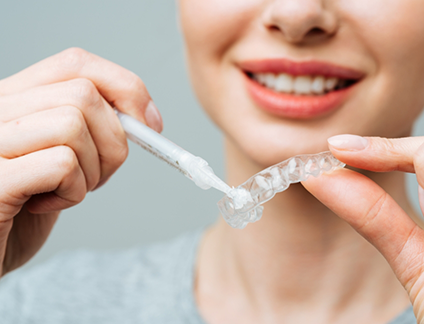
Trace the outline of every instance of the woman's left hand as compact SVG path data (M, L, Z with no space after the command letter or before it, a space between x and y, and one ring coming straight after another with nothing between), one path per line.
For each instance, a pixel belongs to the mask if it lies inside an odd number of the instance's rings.
M424 322L424 230L419 227L397 203L394 199L372 180L361 174L347 169L342 169L316 178L312 177L303 183L304 187L318 199L340 217L346 221L381 252L388 262L399 280L409 294L418 323ZM365 138L352 135L341 135L329 139L330 149L336 158L350 166L366 170L380 172L400 171L407 172L415 172L420 186L419 193L419 199L422 213L424 210L424 146L424 137L413 137L397 139L390 139L371 137Z

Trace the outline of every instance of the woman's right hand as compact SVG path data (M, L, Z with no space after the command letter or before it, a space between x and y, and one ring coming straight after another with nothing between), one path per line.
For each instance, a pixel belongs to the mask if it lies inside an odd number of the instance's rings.
M0 276L24 264L38 251L47 238L61 210L76 205L84 199L86 193L104 184L124 161L128 153L126 137L112 106L134 117L160 132L162 128L162 120L143 83L135 74L113 63L80 49L72 48L44 60L6 79L0 80Z

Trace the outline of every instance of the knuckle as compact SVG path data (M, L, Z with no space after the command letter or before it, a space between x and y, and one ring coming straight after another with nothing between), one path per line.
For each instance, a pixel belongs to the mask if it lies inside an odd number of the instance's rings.
M112 175L125 161L128 156L129 149L127 143L124 144L114 145L112 150L100 158L100 162L102 166L102 177L106 176L108 177Z
M73 197L69 197L65 198L66 200L66 208L72 207L79 204L80 203L85 199L87 192L86 194L86 189L82 187L79 187L79 190L74 190L72 196Z
M60 53L58 57L58 64L61 69L76 71L80 71L90 57L90 53L80 48L76 47L72 47Z
M85 106L86 105L92 105L98 103L100 96L98 92L96 87L93 82L87 79L83 78L75 79L71 82L71 87L72 87L71 91L73 96L77 100L78 104Z
M75 192L75 196L74 200L75 204L78 204L82 202L85 198L87 193L86 190L79 190Z
M84 135L88 130L83 113L79 109L75 107L69 106L65 106L67 107L63 107L61 113L62 119L61 121L63 129L65 130L67 134L74 138L77 138Z
M127 144L126 143L124 144L119 146L117 150L115 151L114 156L116 161L118 165L119 166L123 164L127 158L129 153L129 149Z
M132 92L140 94L144 94L147 93L147 89L142 79L132 72L130 72L129 82L128 89L130 89Z
M60 169L64 174L68 175L73 173L79 166L78 160L74 151L70 148L66 146L59 146L55 155L56 156L57 164Z

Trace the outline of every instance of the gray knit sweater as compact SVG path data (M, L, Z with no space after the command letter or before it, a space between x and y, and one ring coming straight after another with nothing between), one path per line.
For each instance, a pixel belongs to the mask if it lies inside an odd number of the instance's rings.
M193 271L196 252L202 231L196 231L164 244L157 244L143 249L139 248L125 251L103 253L83 252L64 253L43 265L27 270L17 270L0 280L0 324L25 324L30 323L39 324L104 324L121 323L166 324L205 324L196 308L193 293ZM411 307L394 319L390 324L415 324L416 321Z

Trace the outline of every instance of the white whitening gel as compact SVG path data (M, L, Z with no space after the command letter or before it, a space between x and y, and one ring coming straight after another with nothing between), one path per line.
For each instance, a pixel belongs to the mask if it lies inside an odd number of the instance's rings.
M228 185L215 175L212 169L205 160L186 151L166 138L134 118L116 110L115 111L126 133L128 139L139 145L143 148L157 157L168 163L194 182L199 187L206 190L212 187L227 194L232 189Z

